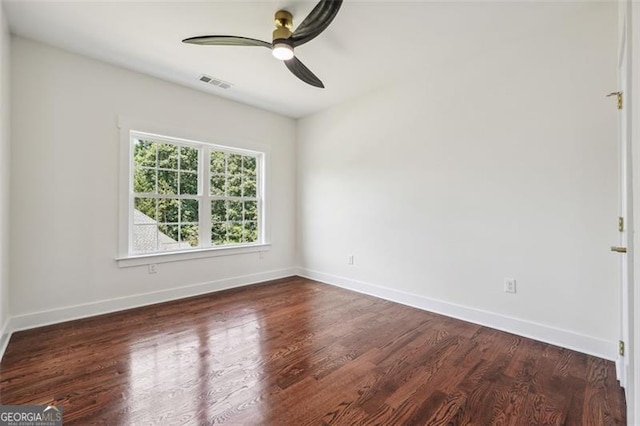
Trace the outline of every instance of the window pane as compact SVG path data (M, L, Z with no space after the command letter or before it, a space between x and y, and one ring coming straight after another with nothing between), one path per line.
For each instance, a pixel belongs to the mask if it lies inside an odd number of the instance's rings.
M246 178L244 178L242 185L243 192L243 196L246 197L256 197L257 190L256 189L256 181L252 179Z
M242 160L243 156L242 155L232 154L228 154L227 173L230 174L238 174L242 172Z
M181 248L194 248L199 246L198 235L198 225L182 225L180 228L180 236Z
M181 215L180 222L198 222L199 220L198 207L199 209L198 199L187 199L181 201Z
M136 167L144 166L149 167L156 167L156 144L152 142L140 140L136 140L134 147L134 162Z
M227 228L226 223L220 222L214 222L212 225L211 240L212 244L217 245L221 245L225 243L226 239L226 230Z
M225 161L225 154L222 152L216 151L211 153L211 172L217 174L223 174L226 172Z
M211 195L221 195L219 196L225 195L225 184L226 180L224 175L214 175L211 180Z
M134 198L134 224L156 224L156 199L150 198Z
M133 132L133 172L131 186L133 190L134 206L130 225L133 233L131 250L135 253L149 253L189 249L200 247L199 234L202 219L211 226L211 245L223 246L258 242L258 225L262 219L259 213L259 173L262 157L258 155L226 152L223 146L220 152L200 145L183 146L181 142L159 137L154 140L145 140L143 136ZM210 194L198 192L208 184L210 188ZM203 152L211 153L201 159ZM206 209L200 212L200 205ZM209 247L209 240L204 244ZM199 167L204 164L205 170Z
M257 202L255 201L247 201L249 202L244 202L244 220L247 221L256 221L257 219Z
M134 193L156 193L156 169L140 168L136 168L134 174Z
M198 178L197 173L193 172L180 172L180 194L185 194L194 195L198 194Z
M238 243L242 242L243 234L243 227L241 222L234 222L230 223L227 235L227 243Z
M223 200L216 200L211 202L211 206L212 222L223 222L227 220L227 215L226 202Z
M198 167L198 151L196 148L186 147L180 147L180 159L181 163L180 165L180 169L183 170L197 171Z
M227 182L227 196L242 196L242 179L240 175L234 175L228 177Z
M178 147L174 145L170 144L158 144L158 167L176 170L178 169Z
M246 221L245 223L244 221L243 240L245 242L256 242L257 240L257 222L255 221Z
M239 201L228 201L228 208L227 212L229 221L243 221L243 203Z
M133 252L138 253L147 253L157 251L157 247L158 227L154 222L153 224L139 224L133 226L132 245Z
M178 223L180 201L175 199L158 199L158 221L165 223Z
M177 182L178 172L172 171L158 170L158 193L163 194L177 194Z
M245 156L243 159L243 173L245 177L251 177L255 180L256 172L256 159L255 157Z
M170 251L179 249L180 245L178 241L179 235L179 226L175 225L159 224L158 227L159 231L158 236L158 247L159 251Z

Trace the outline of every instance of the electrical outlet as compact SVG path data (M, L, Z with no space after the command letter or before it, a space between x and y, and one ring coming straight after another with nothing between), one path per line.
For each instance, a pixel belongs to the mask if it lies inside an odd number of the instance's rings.
M348 261L348 265L353 265L354 263L354 257L353 255L349 255L348 258L347 263Z
M155 264L149 264L148 267L148 272L149 274L153 274L157 273L157 265Z
M516 293L516 280L512 278L504 278L504 291L507 293Z

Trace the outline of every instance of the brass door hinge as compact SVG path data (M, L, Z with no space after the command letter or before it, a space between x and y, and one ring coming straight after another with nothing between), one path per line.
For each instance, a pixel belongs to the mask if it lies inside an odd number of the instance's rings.
M618 230L619 232L623 232L624 230L624 218L622 217L618 217Z
M619 354L620 356L624 356L625 352L625 345L624 341L620 340L619 343Z
M621 110L623 107L623 92L619 91L615 92L611 92L610 94L606 95L606 97L616 96L617 100L617 109Z

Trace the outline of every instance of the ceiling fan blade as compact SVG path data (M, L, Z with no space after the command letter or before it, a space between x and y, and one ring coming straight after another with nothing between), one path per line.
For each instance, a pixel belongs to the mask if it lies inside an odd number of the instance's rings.
M294 46L299 46L313 39L326 29L335 17L341 6L343 0L321 0L295 30L291 37Z
M206 36L201 36L193 37L182 40L183 43L202 45L214 45L237 46L255 46L271 48L272 47L271 43L255 39L235 36L217 35L208 35Z
M323 83L296 57L289 60L285 60L284 62L288 69L298 78L306 83L319 88L324 88Z

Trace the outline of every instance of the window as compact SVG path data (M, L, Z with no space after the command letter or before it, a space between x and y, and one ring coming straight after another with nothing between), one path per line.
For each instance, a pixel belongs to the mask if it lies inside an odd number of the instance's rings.
M130 136L129 209L128 214L129 230L128 255L132 256L217 248L250 246L263 243L262 220L262 208L263 202L261 173L264 166L264 153L183 140L131 131Z

